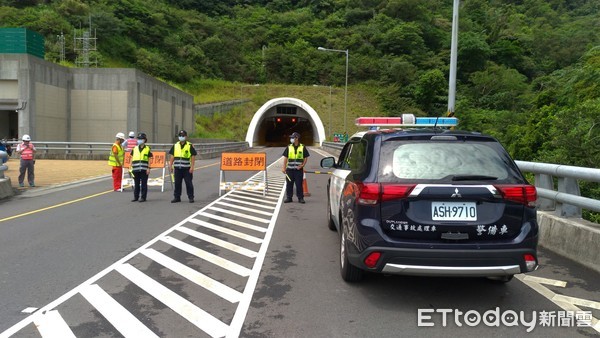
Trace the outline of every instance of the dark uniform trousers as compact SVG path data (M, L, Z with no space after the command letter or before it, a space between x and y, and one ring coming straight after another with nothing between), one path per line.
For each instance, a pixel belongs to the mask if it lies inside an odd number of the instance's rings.
M296 194L299 200L304 198L302 183L303 183L303 176L304 174L302 169L298 170L299 169L286 169L286 174L289 176L290 180L286 180L286 194L287 198L291 199L293 195L293 190L294 184L296 187Z
M185 181L186 188L186 192L189 200L194 200L194 189L192 181L193 177L193 174L189 172L190 168L188 167L186 168L174 168L174 178L175 182L174 193L174 198L179 199L182 192L182 181Z
M147 195L147 191L148 175L145 169L141 171L135 171L133 172L134 178L134 199L136 199L137 200L140 196L140 189L141 191L141 197L142 199L146 199Z

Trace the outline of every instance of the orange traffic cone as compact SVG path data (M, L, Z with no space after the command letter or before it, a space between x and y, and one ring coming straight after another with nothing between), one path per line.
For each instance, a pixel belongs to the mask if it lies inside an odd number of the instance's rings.
M306 178L306 174L304 172L303 175L303 184L302 182L303 192L304 196L311 196L311 195L308 189Z

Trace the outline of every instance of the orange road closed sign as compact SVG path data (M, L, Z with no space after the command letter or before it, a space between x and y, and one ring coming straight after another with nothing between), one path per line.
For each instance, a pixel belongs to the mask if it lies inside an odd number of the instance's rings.
M165 166L166 156L166 152L153 152L152 150L152 155L154 156L149 159L149 164L150 168L164 168ZM129 152L125 153L124 163L124 167L126 168L130 168L131 166L131 154L132 153Z
M266 170L266 153L221 153L221 171L259 171Z

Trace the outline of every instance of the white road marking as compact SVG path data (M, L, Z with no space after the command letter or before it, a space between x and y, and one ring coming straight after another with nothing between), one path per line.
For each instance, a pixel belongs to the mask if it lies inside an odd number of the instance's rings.
M202 212L198 214L198 215L214 219L225 222L226 223L237 225L241 227L249 229L260 232L266 232L267 230L266 228L253 225L248 223L230 219L225 217L223 217L209 213L203 212ZM211 210L213 209L208 209Z
M225 214L229 214L235 216L241 217L245 219L251 220L262 223L268 224L270 221L270 219L267 219L254 216L226 209L215 207L213 207L209 210L220 212Z
M250 242L257 243L262 243L263 239L256 237L237 231L233 230L217 225L202 220L198 220L194 218L188 220L190 222L202 226L206 228L221 232L230 235Z
M88 279L84 282L38 310L0 334L0 338L7 338L13 336L32 323L36 324L40 323L47 328L53 326L48 330L60 337L73 336L66 323L55 309L85 289L113 271L117 271L136 284L169 307L195 324L204 331L208 330L209 335L235 337L239 336L253 296L274 228L284 192L283 185L270 184L271 189L279 191L279 197L273 202L268 200L259 193L244 193L244 195L254 196L258 198L241 196L235 191L231 191L169 228L159 235ZM171 291L126 262L141 254L147 254L153 251L149 248L158 242L163 241L174 231L191 223L208 228L261 245L245 287L230 326L213 317ZM267 228L259 227L246 223L206 213L222 198L234 197L274 204L274 213ZM202 215L236 225L265 233L265 239L259 238L196 219ZM272 168L282 161L279 160L268 167ZM70 331L61 332L65 328ZM231 195L234 192L238 195Z
M172 246L189 253L215 265L237 274L243 277L247 277L251 272L251 270L238 264L193 246L169 236L165 236L162 240L166 243Z
M264 200L258 197L256 198L245 196L241 195L243 194L236 193L236 194L229 195L230 197L234 197L237 199L242 199L250 201L254 201L257 202L266 203L270 204L274 206L278 204L278 202L276 201L270 201Z
M542 284L551 285L553 286L566 287L567 283L567 282L551 279L527 275L524 278L524 280L536 282Z
M554 303L561 308L566 311L580 312L583 310L567 300L559 297L555 298L558 295L538 282L526 279L523 274L518 274L514 276L522 282L540 294ZM591 317L592 328L599 332L600 332L600 322L596 317Z
M158 263L200 286L208 290L232 303L238 302L242 294L226 285L207 276L173 259L153 249L147 249L141 252L149 258Z
M275 206L265 205L263 204L253 203L237 199L229 197L225 198L222 199L224 200L231 201L237 203L265 209L274 210L275 208Z
M177 230L188 235L216 245L231 251L250 258L256 258L257 252L248 249L240 246L208 235L185 227L181 227L177 229Z
M227 334L227 338L235 338L239 337L243 325L255 290L270 241L272 237L277 219L276 215L278 215L282 202L285 190L282 186L280 190L277 206L274 212L275 217L272 217L266 232L263 245L261 245L257 258L254 263L252 270L252 274L249 277L237 310L230 324L229 330ZM274 163L280 163L281 159Z
M568 302L572 304L595 309L600 310L600 302L597 302L584 299L557 294L551 299L555 300Z
M30 314L34 312L39 308L32 307L28 307L20 312Z
M311 148L311 151L313 151L320 155L324 157L336 157L336 156L329 153L328 152L318 148Z
M52 310L45 313L37 317L34 321L34 323L43 338L65 338L76 337L71 330L58 311Z
M226 334L228 326L218 319L154 280L128 263L116 267L115 270L117 271L146 292L167 306L206 333L213 337L221 337Z
M250 192L251 191L243 191L237 190L234 195L236 196L243 195L260 198L261 199L268 199L276 201L280 198L276 196L269 196L269 194L266 196L262 196L262 194Z
M222 205L241 210L259 214L267 216L272 216L273 214L269 212L258 210L251 208L246 207L233 204L224 202L219 202L216 204Z
M114 326L124 337L159 337L155 334L143 324L120 304L96 284L92 284L84 288L79 293Z

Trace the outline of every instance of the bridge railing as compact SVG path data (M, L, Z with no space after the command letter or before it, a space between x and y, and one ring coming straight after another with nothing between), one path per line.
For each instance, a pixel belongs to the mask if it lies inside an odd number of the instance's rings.
M600 182L600 169L534 162L515 161L519 167L521 171L535 174L535 184L538 194L538 206L539 210L553 210L556 215L562 217L582 217L582 209L600 212L600 201L598 200L581 196L579 184L578 180L593 182Z
M38 158L71 159L107 159L113 143L103 142L69 142L47 141L33 141L37 151L35 156ZM198 154L199 158L212 158L218 156L221 152L234 151L240 151L248 148L248 142L202 142L198 143L194 142L194 146ZM147 143L153 151L169 151L174 143ZM20 142L12 141L13 149L16 149L16 145ZM13 157L18 156L13 151Z
M537 202L538 210L549 211L553 211L556 216L563 217L571 217L582 218L582 209L593 211L600 212L600 201L595 199L581 196L579 181L600 182L600 169L579 167L554 164L520 161L515 161L521 171L524 172L533 173L535 178L535 184L539 197ZM344 143L329 142L323 142L323 146L337 154L342 150Z

